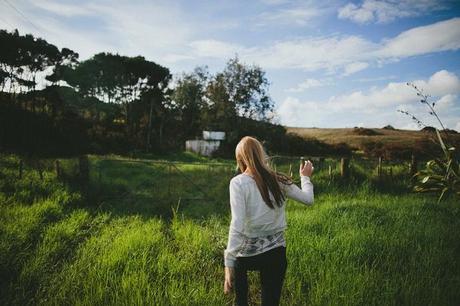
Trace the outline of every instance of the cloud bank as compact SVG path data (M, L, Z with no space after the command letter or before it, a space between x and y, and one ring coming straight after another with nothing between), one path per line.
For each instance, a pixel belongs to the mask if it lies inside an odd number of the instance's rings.
M420 103L415 91L404 82L391 82L381 88L374 87L367 91L356 91L346 94L331 97L322 101L302 101L297 98L289 96L280 104L276 111L280 118L282 123L289 126L317 126L333 117L337 127L344 126L353 126L358 125L350 118L356 118L355 114L364 119L363 124L370 127L382 127L388 123L400 128L412 126L408 117L404 117L397 113L397 109L403 109L417 114L428 124L436 124L432 116L427 115L426 105ZM458 129L457 124L460 120L453 111L460 111L460 103L458 95L460 94L460 80L457 75L446 70L440 70L425 80L413 80L414 84L432 96L432 102L436 102L435 110L444 118L448 127Z

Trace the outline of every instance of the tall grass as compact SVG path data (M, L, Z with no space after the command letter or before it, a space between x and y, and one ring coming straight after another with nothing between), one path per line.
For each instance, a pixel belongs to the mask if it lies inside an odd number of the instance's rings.
M0 197L0 304L11 305L43 304L102 305L231 305L233 297L223 295L223 251L226 245L230 215L228 203L228 173L184 165L183 172L201 186L210 186L206 191L215 201L177 201L184 197L198 196L179 174L172 178L174 188L169 192L163 188L152 188L152 182L160 186L166 170L148 163L110 162L95 156L91 163L106 163L103 177L92 176L89 194L82 194L55 179L51 172L46 172L43 182L33 171L27 170L22 181L14 178L16 158L2 157ZM326 170L315 174L315 205L308 207L290 200L287 204L287 245L288 269L282 295L282 305L460 305L460 209L454 199L437 206L435 198L391 190L397 184L403 184L403 177L387 182L370 178L369 169L355 166L355 179L343 180L335 173L332 182ZM254 306L260 304L260 283L256 272L249 272L251 302Z

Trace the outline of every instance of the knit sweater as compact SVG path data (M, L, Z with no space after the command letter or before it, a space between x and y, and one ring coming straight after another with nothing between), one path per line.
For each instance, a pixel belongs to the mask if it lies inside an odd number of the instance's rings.
M276 204L274 209L267 206L263 199L254 179L246 173L242 173L232 178L229 185L231 213L232 217L230 225L227 247L224 252L224 261L226 267L235 267L236 256L243 256L254 255L254 252L248 251L248 248L254 247L258 240L263 240L267 241L268 237L277 237L277 245L284 245L284 237L282 233L287 227L285 213L285 202L279 208ZM279 183L283 194L287 197L308 205L313 204L314 199L313 186L308 176L301 176L301 189L295 184L290 185ZM264 252L276 246L274 243L266 243L267 248L263 247L264 243L262 242L256 253ZM270 199L275 202L272 194L270 192Z

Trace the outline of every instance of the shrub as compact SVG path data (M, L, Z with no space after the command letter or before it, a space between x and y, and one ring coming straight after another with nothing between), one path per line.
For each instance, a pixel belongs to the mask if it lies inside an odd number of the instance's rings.
M435 102L428 102L429 95L423 93L423 90L420 89L415 85L411 83L407 83L408 86L412 86L417 91L417 96L421 97L420 102L429 108L429 114L435 117L441 126L446 138L447 142L444 141L439 130L435 128L436 135L444 156L440 158L435 158L427 162L426 168L415 173L414 177L416 180L413 190L417 192L432 192L439 193L438 204L447 194L452 194L460 197L460 175L459 158L456 149L453 145L447 131L434 108L436 104ZM406 111L399 111L410 116L420 125L424 125L426 130L432 130L413 115Z
M380 135L382 134L372 129L359 127L355 127L352 132L352 134L356 135L369 136Z

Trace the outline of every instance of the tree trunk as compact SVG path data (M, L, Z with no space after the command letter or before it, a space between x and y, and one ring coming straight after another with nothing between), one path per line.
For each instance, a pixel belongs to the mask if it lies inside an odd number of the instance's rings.
M164 121L162 118L159 131L159 142L161 148L163 144L163 133Z
M152 97L150 104L149 120L148 125L147 136L147 140L146 151L149 152L151 148L151 136L152 124L153 106L153 99Z

